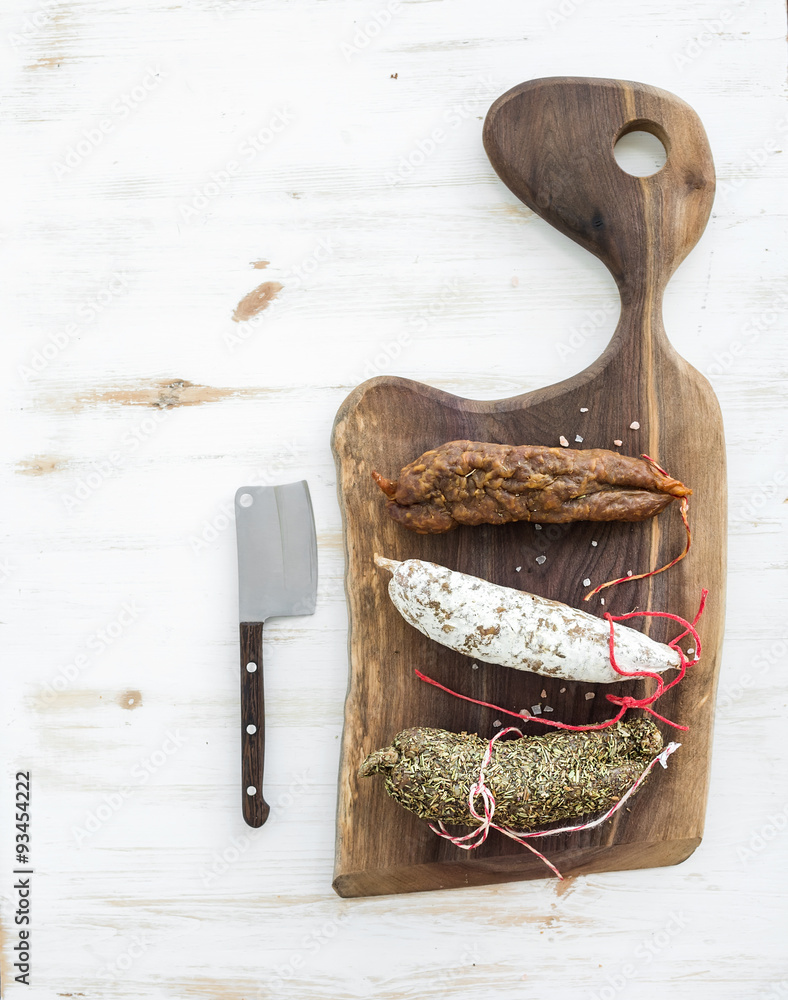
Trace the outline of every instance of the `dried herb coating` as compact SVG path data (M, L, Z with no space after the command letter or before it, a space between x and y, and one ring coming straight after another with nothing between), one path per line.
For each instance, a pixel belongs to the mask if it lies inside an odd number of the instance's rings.
M501 524L516 521L559 523L574 521L643 521L659 513L675 498L691 495L691 489L661 472L649 461L602 449L579 450L526 445L516 446L462 440L449 442L427 452L403 468L397 481L388 480L373 471L373 478L388 498L387 509L390 516L407 528L421 534L447 532L458 525Z
M551 822L599 814L611 807L633 784L663 745L662 735L649 718L619 723L603 731L563 732L496 742L484 778L496 801L495 823L522 831L539 828ZM479 825L468 809L469 789L478 779L488 742L476 735L429 728L412 728L399 733L390 746L371 753L360 767L360 776L384 773L386 790L399 804L424 819L472 827ZM476 809L483 810L479 799Z

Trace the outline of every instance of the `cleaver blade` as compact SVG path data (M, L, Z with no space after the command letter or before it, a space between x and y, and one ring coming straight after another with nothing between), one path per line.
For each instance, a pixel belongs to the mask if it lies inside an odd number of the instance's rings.
M311 501L307 481L275 486L252 486L238 488L235 497L236 532L238 556L239 618L241 661L241 692L242 806L244 819L250 826L259 827L266 821L270 810L263 795L265 732L262 647L264 622L272 617L311 615L315 612L317 585L317 542Z

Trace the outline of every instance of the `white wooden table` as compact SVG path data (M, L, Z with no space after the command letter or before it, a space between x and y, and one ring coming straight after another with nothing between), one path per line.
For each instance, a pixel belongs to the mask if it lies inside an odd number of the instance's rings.
M786 736L788 448L785 381L787 372L785 11L778 0L625 3L621 0L378 2L191 0L181 4L15 0L4 5L0 26L4 132L2 446L2 762L0 876L3 995L13 998L382 998L651 998L665 994L702 1000L786 997ZM524 79L563 74L634 78L673 90L694 106L708 128L720 190L708 232L668 288L665 325L678 351L711 378L725 414L731 475L729 610L706 837L698 852L678 868L366 900L340 900L331 889L337 761L347 670L342 547L329 435L333 414L348 391L367 376L394 371L465 395L494 398L541 386L580 370L600 353L616 322L614 282L596 260L525 210L496 178L481 147L481 120L495 96ZM266 633L270 819L259 832L244 827L239 806L237 633L234 534L229 504L237 485L309 478L319 531L321 592L315 617L274 621ZM12 809L16 772L32 775L30 987L20 984ZM232 321L238 301L264 280L284 286L255 320Z

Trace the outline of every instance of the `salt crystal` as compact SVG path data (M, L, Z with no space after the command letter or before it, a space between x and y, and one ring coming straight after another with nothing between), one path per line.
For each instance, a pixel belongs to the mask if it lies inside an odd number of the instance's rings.
M604 598L600 598L600 601L603 606L605 604L605 600Z
M540 524L535 524L534 526L535 530L542 530L542 525Z
M479 669L479 665L477 663L473 663L472 665L472 669L474 670L478 670Z
M580 410L581 413L585 413L588 412L588 408L586 407L581 407Z
M519 714L525 718L529 718L531 715L529 709L525 708L520 710Z
M522 566L519 566L515 567L516 572L520 572L522 568Z
M591 582L590 578L585 578L583 581L583 586L588 587L586 586L590 586Z
M540 715L542 710L540 703L539 705L535 705L531 707L531 712L532 710L533 715Z
M543 699L547 697L547 695L546 690L543 689L540 696L543 698Z
M549 706L545 706L544 708L544 712L547 713L551 713L555 710L553 708Z
M591 543L591 544L593 547L597 547L598 546L598 542L596 540L592 540Z
M536 557L536 562L540 565L544 564L546 561L546 556L542 555Z
M565 693L566 691L566 687L562 687L559 692L560 693Z
M629 570L628 572L627 570L627 577L632 577L633 575L633 571Z
M587 692L585 696L585 700L591 700L595 697L595 693L593 692Z
M695 654L695 649L690 647L687 651L687 655L690 656L694 656Z
M567 439L562 434L559 438L559 442L562 447L568 447L569 443Z
M496 727L496 728L501 726L502 724L500 720L496 720L493 722L493 726Z
M630 429L636 430L640 429L640 425L638 421L633 421L630 425Z
M575 442L582 443L584 439L583 438L582 436L578 435L576 435L575 440Z

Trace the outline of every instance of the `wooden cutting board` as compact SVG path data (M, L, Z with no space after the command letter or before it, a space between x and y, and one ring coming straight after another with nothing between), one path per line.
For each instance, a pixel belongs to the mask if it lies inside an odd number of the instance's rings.
M689 856L701 841L709 776L713 714L724 615L726 536L726 485L723 428L717 401L706 379L673 351L660 318L662 294L671 274L699 239L709 216L715 184L712 158L702 125L690 107L672 94L641 84L603 79L551 78L521 84L494 102L484 125L484 146L499 176L528 207L604 261L619 285L622 308L616 332L602 356L581 374L544 389L493 402L464 399L409 380L385 376L367 381L350 394L337 413L333 438L345 532L350 668L340 772L334 889L342 896L361 896L554 877L530 852L494 831L483 846L470 853L452 846L386 795L381 777L358 779L356 771L367 753L386 745L403 728L428 725L492 736L498 713L451 697L414 677L414 666L452 689L515 711L540 703L554 707L553 719L579 724L603 721L615 713L604 693L645 695L647 682L592 686L554 680L493 665L471 668L471 660L429 640L403 620L386 595L389 575L373 566L373 552L397 559L421 558L603 615L639 609L667 610L692 620L704 586L711 592L700 628L704 658L657 706L660 713L691 727L686 735L661 725L665 737L683 743L665 771L659 767L628 808L597 829L535 842L566 875L677 864ZM463 528L438 536L417 536L391 521L371 471L396 479L401 467L428 449L453 439L558 446L561 435L578 448L612 448L619 438L622 454L648 454L693 489L690 511L694 539L689 557L666 573L612 588L583 605L585 577L596 583L661 566L680 552L686 540L677 503L646 523L578 523L537 529L531 523ZM651 177L633 177L617 167L612 148L622 135L635 130L652 131L667 149L667 165ZM663 642L677 633L663 619L641 619L631 623ZM532 722L525 732L542 735L546 729Z

